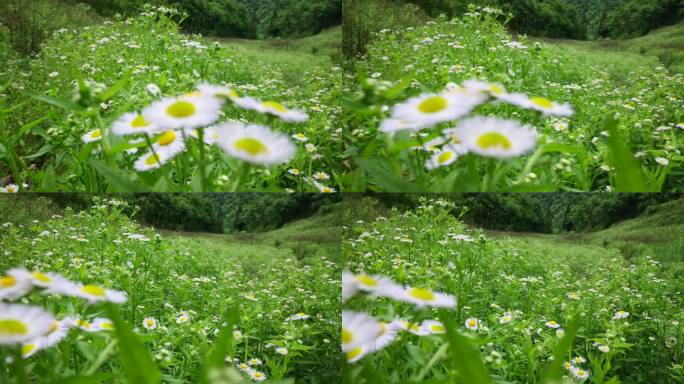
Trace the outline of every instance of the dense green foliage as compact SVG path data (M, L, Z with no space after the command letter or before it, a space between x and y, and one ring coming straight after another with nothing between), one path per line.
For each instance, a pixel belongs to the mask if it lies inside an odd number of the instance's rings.
M443 13L453 17L467 12L468 4L475 3L482 6L489 5L501 8L512 16L509 26L516 32L539 36L573 38L596 38L607 37L618 38L640 36L658 27L675 23L684 18L684 3L680 0L512 0L492 0L475 2L471 0L403 0L418 5L433 17Z
M296 1L282 0L164 0L156 3L175 7L184 11L188 15L181 27L190 32L209 34L225 37L298 37L316 34L326 28L340 24L341 12L340 0L300 0ZM144 3L151 2L147 0L78 0L92 5L94 9L104 14L122 13L127 14L137 13Z
M68 316L93 323L93 317L120 317L125 324L116 322L116 331L72 328L58 344L11 364L8 358L14 349L12 345L0 345L0 383L48 382L158 384L162 382L153 371L161 371L164 383L217 383L216 375L202 368L214 364L226 378L222 383L235 384L249 382L248 369L237 366L255 357L260 360L250 365L275 382L285 380L311 384L339 381L338 349L340 320L339 243L304 240L304 226L298 226L299 233L278 234L272 239L267 232L258 244L222 235L183 237L161 235L132 221L124 212L126 202L111 196L94 200L93 206L81 211L66 209L46 219L44 214L51 211L43 199L28 195L1 195L0 200L0 249L0 275L4 276L9 269L22 266L31 270L58 273L69 279L126 292L126 303L108 309L99 302L89 306L83 299L68 296L42 295L35 290L23 299L25 304L41 306L60 320ZM317 226L334 233L337 227L316 221ZM125 327L135 328L132 334L121 334ZM148 327L143 319L154 319L154 327ZM232 343L226 343L222 335L232 335ZM26 370L26 380L22 380L21 370ZM300 312L304 318L291 318ZM234 320L235 328L225 323Z
M365 289L345 303L345 309L366 313L391 328L396 320L409 322L403 329L382 333L383 342L367 347L371 351L344 371L349 382L375 384L414 382L430 382L467 384L556 382L604 384L609 383L680 383L684 377L680 357L684 350L679 340L684 337L681 283L674 264L661 263L656 248L643 247L630 256L607 243L590 244L557 236L523 235L493 237L460 221L451 214L447 199L426 201L414 210L404 211L395 210L374 220L351 219L345 232L343 250L346 268L356 275L356 281L376 281L378 285L390 285L380 275L400 285L421 289L420 293L437 292L455 297L455 304L438 311L434 302L421 307L394 299L386 291ZM417 325L437 318L444 326L429 332ZM682 244L682 231L673 235ZM641 233L648 234L650 228L641 228Z
M505 193L467 194L438 194L456 205L451 214L472 225L488 229L522 232L556 233L577 232L591 232L604 229L618 222L638 216L656 209L666 202L680 205L684 210L684 201L681 194L646 194L594 193L529 193L509 194ZM372 196L388 208L415 209L420 203L420 199L427 195L417 194L377 194Z

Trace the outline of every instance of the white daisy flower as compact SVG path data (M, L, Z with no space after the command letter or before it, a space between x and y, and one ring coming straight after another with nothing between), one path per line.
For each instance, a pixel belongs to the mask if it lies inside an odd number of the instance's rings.
M368 315L364 313L348 311L343 311L342 316L342 333L341 337L342 343L342 351L347 353L347 360L351 362L358 360L359 356L368 352L367 346L381 334L381 326L379 322Z
M504 159L522 155L530 151L536 146L537 134L533 127L529 126L521 126L517 121L486 117L476 117L463 120L454 131L454 133L468 150L482 156L499 158Z
M261 359L257 358L253 358L249 360L248 360L247 364L251 366L259 365L263 364L263 361Z
M512 317L510 313L504 313L503 316L500 317L499 322L500 324L504 324L509 323L512 319Z
M268 127L256 125L247 125L235 122L222 125L218 127L218 137L217 144L226 152L231 156L249 163L264 165L273 165L287 162L294 156L296 148L287 135L272 131Z
M669 160L666 158L660 157L656 157L655 159L656 163L661 164L659 165L665 166L669 165Z
M18 185L11 183L9 184L3 188L0 188L0 192L3 193L17 193L19 192L19 188Z
M21 350L22 358L26 359L32 356L41 350L47 348L42 345L42 341L40 339L36 339L22 344Z
M44 273L39 271L29 271L23 268L13 268L6 273L10 276L14 276L16 279L23 280L27 280L34 286L45 288L51 288L57 285L68 283L68 280L59 274L51 272Z
M126 113L114 122L111 129L114 134L119 136L142 133L151 134L159 132L159 128L145 119L140 113Z
M82 137L82 141L86 143L90 143L100 141L102 138L102 131L99 129L95 129L85 133Z
M176 322L177 324L181 324L185 323L189 321L189 316L187 312L181 312L181 314L176 318Z
M42 349L48 348L57 344L61 341L67 336L70 329L75 326L74 320L68 317L61 320L55 320L51 325L49 331L45 334L30 341L38 341L38 346Z
M624 319L628 317L629 317L630 313L622 310L615 312L613 319Z
M610 351L610 347L606 345L600 345L597 347L601 352L606 353L608 353Z
M304 313L300 312L301 313L297 313L285 319L285 321L290 321L305 320L310 318L310 316Z
M110 319L106 318L95 318L92 322L90 329L93 331L109 331L114 330L114 324Z
M426 169L431 170L439 168L448 166L452 164L457 160L459 156L467 154L468 150L465 146L458 144L452 144L446 146L437 152L433 154L431 158L427 160L425 165Z
M71 283L59 287L55 287L54 290L58 293L85 299L91 304L104 301L120 304L126 302L127 298L126 293L121 291L106 289L98 285L90 284Z
M389 324L382 322L379 323L381 328L380 333L371 343L368 347L369 351L374 352L378 351L384 348L390 344L395 340L397 336L399 331L403 329L402 327L396 325L394 321Z
M223 86L215 85L207 83L200 83L197 88L200 93L216 98L223 102L226 100L234 101L240 98L237 92L231 88L227 86Z
M446 333L446 329L443 323L440 322L435 320L424 320L421 324L421 328L423 329L430 334L442 334Z
M15 300L24 296L31 291L33 287L30 279L29 279L24 276L14 276L10 273L9 275L0 277L0 300Z
M155 318L149 317L147 317L143 319L143 327L148 330L153 330L157 328L157 321Z
M305 135L301 133L299 133L291 135L292 138L298 141L302 142L306 142L309 140Z
M153 103L141 112L145 120L157 126L167 129L179 129L192 130L196 128L209 125L215 122L219 117L219 111L221 107L220 101L214 97L210 97L200 92L195 92L172 98L166 98Z
M276 349L275 347L275 352L281 355L287 355L288 353L288 349L284 347L277 347Z
M253 370L249 372L249 377L255 381L264 381L267 377L265 373L255 370Z
M465 323L465 327L470 330L476 331L479 327L479 320L476 318L471 317L471 318L466 319Z
M327 173L322 171L318 171L313 174L313 178L316 180L328 180L330 179L330 175Z
M5 345L23 343L49 333L55 321L54 317L39 307L16 304L8 304L0 303L0 345Z
M584 357L580 356L576 356L571 359L571 360L573 364L582 364L586 362L586 360Z
M142 172L158 168L173 158L180 153L184 151L186 147L184 139L181 133L171 130L163 133L157 137L152 146L153 150L148 152L137 160L134 165L136 170Z
M279 118L284 121L291 122L302 122L307 121L309 117L304 111L289 109L277 102L271 101L262 101L249 97L245 97L235 101L236 105L244 109L257 111L257 112L274 116Z
M559 325L556 321L553 320L549 320L551 321L547 321L545 324L547 327L555 329L560 327L560 323Z
M346 270L342 272L342 297L343 301L346 301L353 296L359 291L354 274Z
M387 296L393 297L395 299L411 303L420 308L425 306L436 307L442 307L451 308L456 306L456 297L446 294L432 291L428 289L412 287L406 287L397 295L394 291Z
M589 372L581 368L573 367L574 369L571 368L570 370L574 377L581 380L587 379L589 376Z
M499 97L499 99L520 107L539 111L546 115L565 116L570 116L573 114L573 110L570 104L560 104L543 97L534 97L530 98L526 95L519 93L514 93L510 94L506 94Z
M390 119L400 122L404 129L417 130L431 127L443 122L451 121L464 116L487 99L483 96L476 94L457 93L451 92L446 92L441 94L426 94L412 98L403 103L393 107ZM396 126L381 126L381 130L386 131L398 130Z
M499 98L507 94L505 87L503 85L496 83L489 83L481 81L474 79L464 81L462 89L456 89L455 92L463 91L463 89L469 92L478 92L486 94L496 98Z
M403 292L403 287L395 283L391 279L377 275L369 275L361 273L362 274L352 275L350 284L354 285L356 290L374 294L378 296L390 297L401 296Z

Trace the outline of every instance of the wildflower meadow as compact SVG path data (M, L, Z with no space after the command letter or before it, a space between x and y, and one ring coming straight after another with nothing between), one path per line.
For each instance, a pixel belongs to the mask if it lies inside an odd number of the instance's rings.
M466 192L489 191L611 191L634 192L681 190L681 143L684 127L682 108L684 75L650 57L607 50L580 50L581 45L510 34L507 28L513 16L497 8L472 5L464 14L450 18L443 15L413 26L396 25L377 31L369 40L366 51L354 57L354 69L345 75L345 156L344 183L353 189L391 192L450 191Z
M140 14L127 17L117 15L98 24L77 28L61 28L42 44L40 52L28 58L11 54L3 58L0 106L1 169L18 191L116 192L265 191L332 192L337 189L338 160L341 144L338 127L340 68L322 48L337 35L335 29L292 43L301 45L300 50L270 46L266 43L233 42L180 33L179 25L187 15L171 7L146 5Z
M416 209L391 209L379 215L367 215L367 207L351 215L344 229L343 252L346 270L343 274L342 350L347 363L344 369L344 382L369 383L430 382L441 383L549 383L554 382L621 383L675 383L684 380L681 339L684 335L684 313L681 295L681 231L656 247L646 244L649 232L656 226L665 231L681 229L681 220L668 215L671 211L682 212L682 199L664 206L655 214L600 232L575 236L490 232L463 223L458 212L465 207L457 207L446 197L423 198ZM612 245L618 239L631 247Z
M292 382L317 383L339 378L340 274L338 243L313 240L316 236L305 230L310 223L306 220L280 230L261 234L258 242L249 237L233 238L222 235L163 234L132 221L128 203L116 197L95 197L92 205L84 209L48 210L40 197L20 196L15 199L0 198L0 240L2 256L0 262L0 382L195 383ZM310 236L309 240L293 241L293 233Z

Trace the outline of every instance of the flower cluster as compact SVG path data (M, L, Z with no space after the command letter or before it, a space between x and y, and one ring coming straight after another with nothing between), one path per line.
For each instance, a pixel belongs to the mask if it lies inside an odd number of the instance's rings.
M433 169L450 165L460 157L468 153L474 153L481 156L504 159L522 155L534 149L537 139L537 133L534 127L521 124L517 121L490 117L477 116L464 118L477 107L489 101L499 103L504 102L523 108L535 110L545 115L570 116L574 113L569 104L561 104L542 97L529 97L520 93L508 93L502 85L475 80L467 80L460 86L452 83L441 93L429 93L414 97L392 108L390 117L381 122L380 131L391 133L404 130L416 132L418 138L422 137L419 131L462 118L458 125L441 130L440 136L429 135L432 139L419 148L431 152L432 156L425 164L426 168Z
M40 307L21 304L11 304L6 302L22 298L34 290L39 290L43 294L49 294L82 298L86 300L91 304L102 302L124 303L126 299L126 293L119 291L107 289L98 285L73 282L58 274L50 272L29 271L23 268L15 268L8 271L5 276L0 277L0 344L10 345L22 344L22 357L29 357L41 350L54 346L66 337L71 328L78 328L87 332L109 331L114 329L114 324L108 319L99 317L89 321L82 319L67 317L59 320Z
M354 363L366 355L381 350L393 342L401 330L420 336L446 333L446 329L442 323L436 320L424 320L420 325L403 319L395 319L388 323L376 319L365 313L349 311L343 311L342 320L342 350L345 354L348 363ZM365 274L354 274L348 271L344 271L342 277L342 294L344 302L358 293L365 293L377 297L385 297L413 304L418 308L431 307L440 307L453 308L456 304L456 298L450 295L433 291L429 289L398 285L390 279L380 276L372 276Z

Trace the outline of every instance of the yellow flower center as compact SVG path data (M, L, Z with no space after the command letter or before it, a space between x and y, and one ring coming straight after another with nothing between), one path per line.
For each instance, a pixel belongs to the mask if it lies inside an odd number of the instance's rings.
M152 326L154 325L154 320L150 319L147 320L147 325L151 327Z
M357 280L364 285L368 286L375 287L378 285L377 281L371 277L367 275L362 274L362 275L355 276Z
M343 344L347 344L352 342L354 339L352 332L345 328L342 328L342 340Z
M435 113L439 112L443 110L447 107L447 100L440 96L435 96L428 98L421 102L418 107L419 110L424 113Z
M420 300L425 301L431 301L435 300L435 297L434 293L429 290L420 288L411 288L409 292L409 295Z
M477 141L477 144L484 149L488 149L494 147L498 147L503 148L507 150L511 148L512 145L508 138L502 134L497 132L490 132L480 136Z
M143 128L149 126L150 124L142 115L138 115L136 118L131 121L131 126L135 128Z
M360 355L363 351L364 350L360 347L357 347L346 353L347 360L349 361L353 360Z
M26 335L28 332L28 328L25 323L18 320L12 319L7 319L3 320L0 320L0 336L19 335Z
M185 101L177 101L167 107L167 113L173 117L178 118L185 118L191 116L195 114L196 109L195 105L189 102Z
M553 104L551 100L545 98L539 97L535 97L531 99L532 103L533 103L538 106L546 109L550 109L553 108Z
M288 110L281 104L276 102L270 101L265 101L267 102L263 102L262 105L267 108L270 108L274 109L279 112L287 112Z
M473 319L470 319L468 323L470 327L474 327L477 326L477 320Z
M176 140L176 135L174 131L168 131L164 133L156 140L159 145L166 146L172 143Z
M52 282L52 279L48 276L47 275L40 272L33 272L32 275L33 278L44 283L48 283Z
M104 329L113 329L113 324L110 322L104 322L100 324L100 327Z
M255 372L257 373L254 373L254 377L257 378L259 378L263 376L263 374L259 372Z
M145 163L150 166L160 163L160 160L159 155L155 154L151 154L145 161Z
M435 324L430 326L430 330L435 333L442 333L446 332L445 328L443 326Z
M58 321L54 321L51 325L47 333L49 334L57 330L58 326L59 326L59 322Z
M418 332L420 331L420 327L416 324L409 324L408 329L411 330Z
M105 296L105 291L106 290L101 287L94 285L86 285L81 288L81 291L87 294L95 296L101 296L101 297Z
M448 162L449 161L454 157L454 153L450 151L449 151L442 153L438 158L438 160L439 164L443 164Z
M256 156L261 153L268 154L268 148L260 141L253 138L246 137L238 140L234 143L235 148L239 150L247 153L252 156Z
M11 276L5 276L0 278L0 288L6 288L11 287L15 285L17 281L15 277Z
M503 93L503 91L499 86L495 85L491 85L489 88L490 93L499 94Z
M187 97L197 97L201 96L201 92L199 91L194 91L186 93L182 96Z
M26 344L22 346L21 352L23 356L25 356L27 355L35 349L36 345L35 343L30 343L32 344Z
M92 131L90 135L91 138L95 139L100 138L102 137L102 133L101 130L97 129L93 131Z

